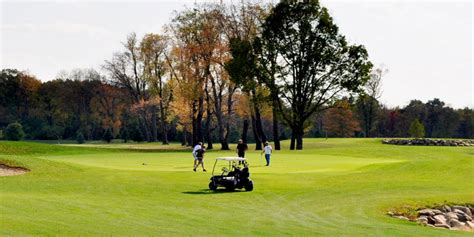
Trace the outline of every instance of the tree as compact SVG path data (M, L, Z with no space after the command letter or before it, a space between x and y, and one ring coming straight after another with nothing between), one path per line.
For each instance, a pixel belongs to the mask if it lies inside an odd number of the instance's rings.
M107 128L104 133L103 136L103 138L102 139L108 143L112 142L111 141L114 137L110 128Z
M130 135L127 128L125 127L123 127L120 134L120 137L124 142L125 143L129 142L127 141L130 140Z
M227 44L222 25L222 21L226 20L219 5L197 5L193 10L186 10L180 13L174 18L170 29L173 29L173 34L176 40L177 49L174 52L178 63L175 63L174 74L179 86L183 86L187 92L186 93L192 109L192 124L193 144L204 140L203 120L206 112L206 134L210 129L211 116L215 116L217 124L218 137L221 144L221 149L225 150L229 150L228 139L230 132L230 119L233 112L233 95L236 89L235 84L230 81L227 73L224 69L224 64L229 58ZM208 139L212 136L207 135Z
M368 60L368 54L363 45L349 45L343 35L339 34L338 28L333 22L326 8L320 6L318 0L310 0L306 1L282 1L275 7L263 25L263 32L259 41L272 56L278 65L275 76L267 77L266 85L279 97L278 106L283 119L288 124L292 131L290 149L303 149L303 142L304 130L308 125L308 118L314 113L323 109L333 100L345 92L356 92L361 90L361 86L369 79L369 75L372 65ZM260 62L268 64L264 68L270 68L271 64L264 59Z
M4 136L6 140L10 140L17 141L22 140L25 134L22 126L20 123L15 122L8 125L5 130L5 134Z
M381 89L381 83L382 77L389 71L381 67L371 71L370 78L367 82L364 87L364 92L360 94L356 104L357 104L357 110L362 121L362 125L366 137L372 137L372 132L375 127L375 125L379 108L379 103L378 99L380 98L382 92Z
M144 139L142 131L140 128L136 127L133 133L133 135L132 140L138 142L138 143L143 141Z
M64 126L56 125L48 125L44 127L43 128L44 132L45 132L48 139L52 139L53 138L57 140L59 145L61 140L63 137L65 129Z
M144 75L144 65L142 60L140 60L140 53L139 42L135 33L129 34L125 43L123 43L125 49L123 52L115 53L111 61L105 61L104 69L109 72L112 83L121 87L127 90L131 103L137 106L141 104L148 104L150 97L147 88L147 81ZM139 110L138 116L140 125L146 140L151 141L154 139L152 133L149 118L149 107Z
M76 140L78 144L82 144L86 141L85 140L83 133L79 131L78 133L77 131Z
M358 122L354 117L352 112L350 108L350 105L346 99L338 101L335 106L325 111L324 122L324 127L326 131L330 136L337 137L353 137L356 132L360 131L360 126Z
M460 120L457 131L456 137L463 138L474 138L474 113L473 109L465 108L457 112L460 114Z
M409 132L410 136L416 138L420 138L424 137L425 133L425 130L423 125L418 119L414 119L410 126Z
M165 77L168 73L169 69L167 65L168 51L168 38L162 35L156 34L146 34L140 44L141 59L144 63L144 75L145 79L149 85L149 90L153 98L154 104L158 104L160 123L161 123L162 143L164 144L168 144L168 127L169 105L172 99L173 95L172 91L169 86L166 85ZM152 126L153 124L152 134L155 141L157 136L156 119L156 106L152 104Z
M268 15L269 9L256 4L242 2L240 5L231 5L228 11L227 15L229 19L225 27L229 40L230 51L233 58L226 63L226 69L229 74L232 81L237 84L250 100L250 108L249 115L251 122L256 145L256 150L261 150L263 142L267 141L267 137L263 130L261 115L261 109L266 103L268 98L263 97L261 92L264 88L258 84L263 83L259 79L259 69L257 63L256 51L253 44L257 36L261 34L261 25L266 15ZM278 125L277 106L272 106L273 110L273 139L276 151L280 149L278 130ZM243 128L242 139L246 140L246 134L249 123L247 119L243 119ZM273 93L271 99L274 101Z

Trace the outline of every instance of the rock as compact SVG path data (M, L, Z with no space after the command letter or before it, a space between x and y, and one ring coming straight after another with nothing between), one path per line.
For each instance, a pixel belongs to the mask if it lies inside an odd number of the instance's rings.
M452 208L447 205L444 205L440 208L438 209L443 212L448 213L452 211L451 209Z
M460 228L460 229L464 228L465 225L457 220L455 219L450 219L452 220L448 220L450 221L448 222L451 227Z
M392 216L394 216L394 213L390 211L389 212L388 210L387 215Z
M474 229L474 222L470 221L466 221L468 222L465 222L465 227L469 228L470 229Z
M472 217L472 213L470 209L470 208L463 206L453 206L452 209L455 210L459 210Z
M434 224L435 227L445 228L450 229L451 227L449 225L445 224Z
M443 213L439 210L435 209L421 209L423 210L419 210L418 213L419 215L423 215L432 216L441 214Z
M457 215L455 212L449 212L445 214L446 219L451 220L453 219L458 220L458 216Z
M403 145L414 145L433 146L474 146L474 141L453 140L451 139L426 139L422 138L424 139L386 139L382 140L383 145L384 144Z
M454 212L455 213L457 214L458 220L464 222L468 221L472 221L472 217L469 216L469 215L458 209L455 209Z
M444 215L440 214L433 217L433 218L435 221L435 225L438 224L446 224L447 220Z
M428 217L426 216L421 216L416 219L417 223L424 225L428 225Z

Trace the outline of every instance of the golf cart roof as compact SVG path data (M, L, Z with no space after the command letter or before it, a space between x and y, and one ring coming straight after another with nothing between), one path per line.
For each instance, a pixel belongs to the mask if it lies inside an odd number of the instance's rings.
M246 159L247 158L235 157L217 157L216 160L220 160L233 161L245 161Z

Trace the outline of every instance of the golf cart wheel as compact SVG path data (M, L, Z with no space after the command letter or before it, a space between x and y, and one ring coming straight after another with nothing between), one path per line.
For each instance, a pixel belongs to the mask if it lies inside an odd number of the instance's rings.
M250 180L245 187L245 190L248 191L252 191L253 189L253 181Z
M217 189L217 185L213 184L215 183L211 181L209 184L209 189L215 191Z

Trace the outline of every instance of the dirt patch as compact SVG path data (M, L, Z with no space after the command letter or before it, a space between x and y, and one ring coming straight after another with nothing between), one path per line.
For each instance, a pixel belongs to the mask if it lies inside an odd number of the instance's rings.
M21 167L14 167L4 164L0 164L0 176L10 176L21 175L26 173L30 171L29 170L25 168Z

